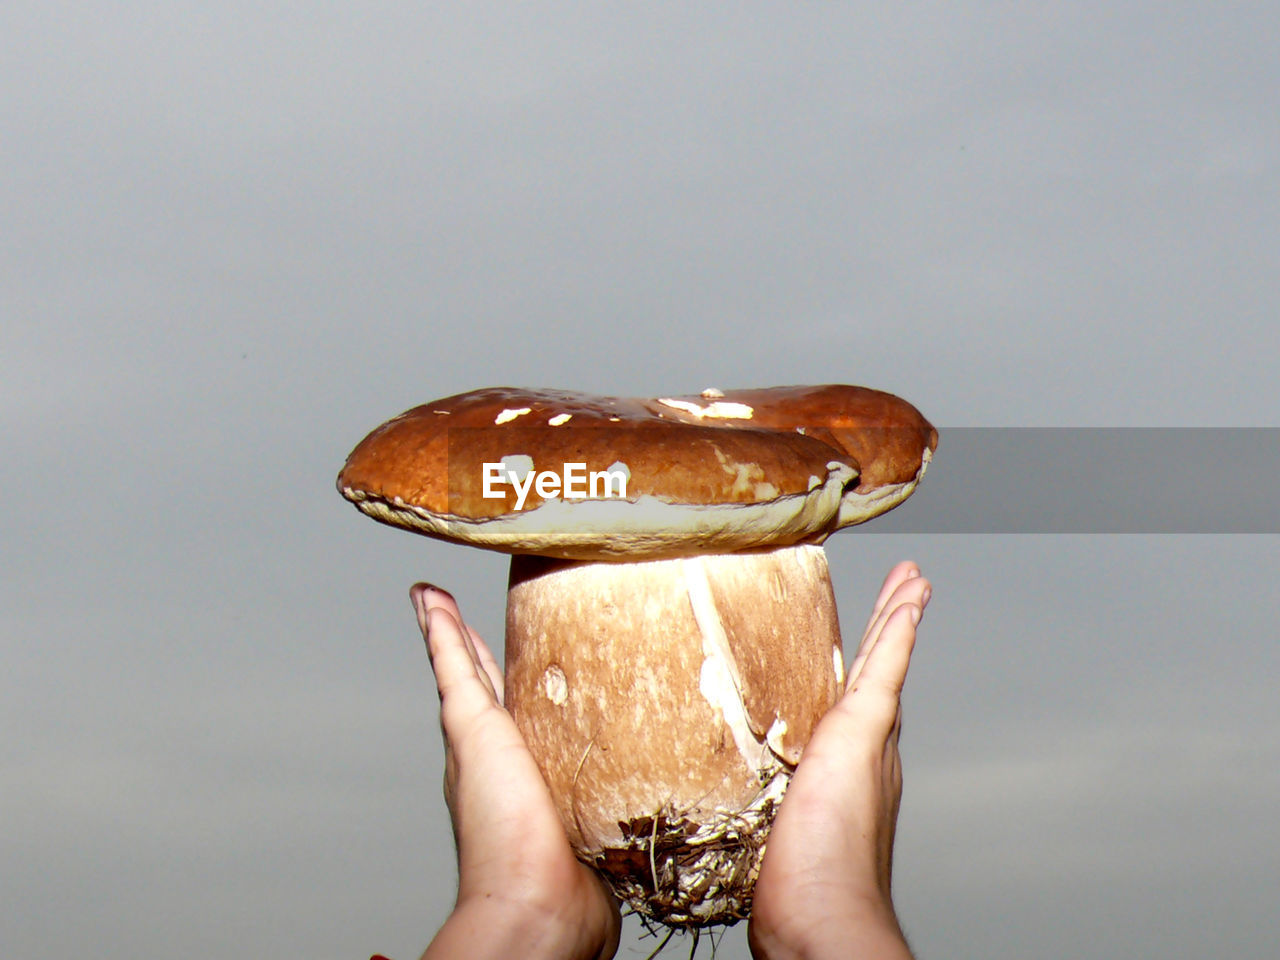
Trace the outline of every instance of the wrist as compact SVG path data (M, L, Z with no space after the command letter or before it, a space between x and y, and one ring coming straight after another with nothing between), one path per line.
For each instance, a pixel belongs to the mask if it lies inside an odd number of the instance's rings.
M847 960L850 956L869 960L913 960L913 956L889 902L852 902L842 910L825 912L819 917L806 918L792 917L782 924L762 924L753 916L748 932L749 947L755 960Z
M607 956L604 937L595 936L581 923L554 912L531 910L526 905L494 896L485 896L459 901L424 953L422 960L502 960L515 956L533 960L595 960Z
M897 922L891 921L874 924L834 927L813 940L811 945L801 956L806 960L842 960L851 956L873 960L913 960L913 956Z

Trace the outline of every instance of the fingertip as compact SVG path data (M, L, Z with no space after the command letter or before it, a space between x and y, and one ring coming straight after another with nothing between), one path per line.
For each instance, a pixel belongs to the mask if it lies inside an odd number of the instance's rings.
M430 595L435 594L452 603L454 599L448 591L428 582L420 581L411 586L409 592L410 598L415 607L427 605Z
M884 586L890 593L899 585L920 576L920 567L914 561L904 560L894 565L885 578Z
M415 610L420 628L425 638L429 631L429 614L432 609L443 609L452 614L457 609L456 602L449 592L428 582L419 582L411 586L409 593L411 602Z
M885 628L881 636L882 641L888 634L901 635L904 631L914 637L915 631L923 616L923 607L918 601L906 600L896 605L889 611L885 621Z

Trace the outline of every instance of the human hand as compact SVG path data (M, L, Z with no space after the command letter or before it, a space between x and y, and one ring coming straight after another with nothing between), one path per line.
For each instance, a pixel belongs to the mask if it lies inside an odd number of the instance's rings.
M932 589L912 562L895 565L885 580L855 658L851 664L845 693L819 724L806 748L772 826L756 888L748 934L753 956L770 960L859 956L884 960L911 960L893 909L890 890L893 841L903 781L898 746L901 719L900 696L920 618Z
M445 750L445 792L458 851L459 887L455 908L422 959L503 957L608 958L617 950L620 928L619 906L596 873L575 858L542 776L503 702L503 674L490 651L475 631L466 626L451 595L437 588L417 583L410 593L422 629L439 691Z

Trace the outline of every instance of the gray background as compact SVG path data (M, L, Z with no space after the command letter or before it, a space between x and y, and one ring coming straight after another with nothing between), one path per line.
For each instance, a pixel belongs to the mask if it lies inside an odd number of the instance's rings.
M6 956L414 958L448 910L454 881L432 685L405 591L419 577L451 587L485 636L500 636L505 561L374 525L337 498L332 481L349 448L380 420L427 399L498 383L634 394L826 381L865 383L907 396L944 431L919 503L948 499L948 427L1273 427L1280 423L1275 341L1280 252L1275 3L806 4L533 4L11 3L0 6L0 412L3 416L0 611L0 939ZM829 548L847 633L855 634L885 569L911 556L936 583L908 686L896 888L901 915L921 958L1270 956L1280 855L1276 536L936 534L838 535ZM1205 476L1210 501L1256 481L1228 462ZM648 952L629 927L620 957ZM746 956L739 929L719 955Z

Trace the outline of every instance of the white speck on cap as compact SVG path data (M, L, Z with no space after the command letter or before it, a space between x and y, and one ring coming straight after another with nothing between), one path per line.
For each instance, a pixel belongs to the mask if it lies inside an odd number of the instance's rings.
M660 398L658 402L671 408L680 410L700 420L705 418L718 419L752 419L754 412L753 408L748 405L740 403L714 401L704 407L692 402L669 398Z
M572 418L572 414L564 413L552 417L548 421L549 426L560 426L567 422Z
M722 390L714 387L709 387L701 391L700 396L706 399L714 399L723 398L725 394Z
M505 455L500 461L507 472L515 475L517 481L523 482L524 478L534 469L533 458L525 454Z
M501 425L511 421L520 416L525 415L531 412L531 408L526 407L517 409L505 409L498 414L494 421L494 425Z

